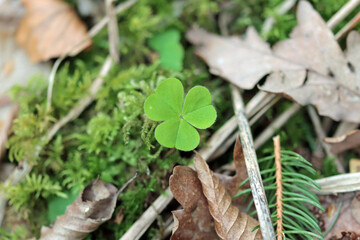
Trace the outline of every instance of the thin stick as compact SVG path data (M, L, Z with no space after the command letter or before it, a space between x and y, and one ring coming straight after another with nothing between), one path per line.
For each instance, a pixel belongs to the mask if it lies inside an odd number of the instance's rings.
M280 137L278 134L277 136L273 138L274 146L275 163L276 167L276 175L275 173L276 179L276 205L277 215L277 240L282 240L283 238L283 208L282 195L283 191L282 180L282 171L281 158L281 154L280 149L281 151L280 142Z
M276 103L281 99L281 96L277 96L271 99L273 100L271 101L265 105L263 107L260 111L255 114L257 115L255 115L250 119L249 124L251 126L261 117L265 114L268 109L269 109Z
M110 54L115 62L119 62L120 58L118 46L119 42L119 37L118 26L115 9L113 4L113 0L105 0L106 12L106 14L109 20L108 23L108 30L109 48Z
M330 29L333 29L346 17L360 4L360 0L350 0L335 14L328 20L327 24Z
M293 7L297 1L295 0L285 0L287 1L283 1L280 6L276 7L276 11L279 16L283 15ZM273 17L267 17L265 20L261 30L261 36L266 36L270 31L273 27L273 26L276 22L275 18Z
M294 103L289 109L284 112L273 121L257 138L254 142L254 146L256 150L257 149L261 146L269 139L274 135L274 133L286 123L288 119L292 117L301 107L299 104Z
M132 182L137 178L139 171L140 170L136 170L136 172L134 176L130 179L117 191L116 195L118 195L123 192L124 189Z
M275 237L275 233L273 228L265 192L263 185L255 151L250 128L247 120L245 114L243 101L239 91L236 87L232 86L232 92L233 104L238 125L240 132L240 137L243 150L244 154L245 161L248 174L253 197L260 225L261 232L264 240L273 240Z
M347 33L353 29L360 21L360 11L356 16L349 21L337 34L336 32L335 39L338 41L345 37Z
M236 139L239 134L239 130L232 135L216 150L212 156L210 156L209 162L216 158L220 156L224 153L232 146ZM270 100L272 99L272 101L266 105L254 116L251 119L249 118L253 115L246 114L250 120L248 125L252 126L262 115L282 97L278 96L276 98L270 98ZM250 101L246 107L245 111L251 108L248 108L249 105L255 97L250 100ZM255 113L255 110L250 113ZM270 96L271 94L267 95ZM264 102L266 98L265 97ZM257 92L260 93L262 92Z
M308 106L307 109L311 120L314 126L315 130L315 131L320 142L322 147L324 150L327 156L334 158L337 166L337 170L341 173L344 173L345 171L344 167L343 166L339 160L335 155L331 153L330 148L330 147L327 143L322 140L326 138L326 135L323 129L321 124L320 119L313 106Z
M334 137L343 135L350 132L351 131L357 129L358 125L359 125L358 123L348 122L341 122L338 126L333 136L334 136Z
M49 85L47 91L47 109L50 109L51 105L52 93L56 73L61 63L65 58L69 56L69 54L82 44L97 35L106 25L109 21L109 17L107 16L103 18L94 26L89 31L86 37L78 43L76 44L72 47L65 53L56 60L52 68L49 77L49 81L48 79ZM129 0L126 2L122 3L117 6L115 10L116 14L118 14L122 12L130 7L138 1L136 0Z

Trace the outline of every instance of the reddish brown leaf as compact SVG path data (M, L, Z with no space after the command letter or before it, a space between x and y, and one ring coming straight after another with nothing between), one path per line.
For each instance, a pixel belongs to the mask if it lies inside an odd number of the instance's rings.
M85 38L87 34L87 30L85 25L78 17L75 11L65 2L61 0L22 0L22 2L26 8L26 14L22 20L18 29L16 37L17 41L27 52L32 62L37 62L47 60L61 55L65 53ZM70 53L71 55L75 55L91 45L91 39L83 43Z
M185 208L182 210L173 211L174 223L174 227L171 239L173 240L178 239L192 239L197 240L218 239L214 229L214 223L208 209L207 201L202 192L201 184L197 176L195 171L188 167L184 166L175 167L169 183L170 187L175 199Z
M233 155L236 174L233 176L228 176L223 174L219 174L215 173L215 175L220 181L231 196L233 196L237 193L241 191L249 188L250 186L249 182L247 183L239 189L239 186L248 176L242 148L239 138L236 139ZM235 200L235 205L237 205L242 201L242 197L240 197L233 200L234 202ZM241 204L244 206L244 203Z
M349 34L347 41L347 50L344 54L330 30L317 12L305 1L300 1L297 10L298 25L292 31L290 38L275 45L272 49L264 42L260 38L252 28L248 30L243 40L233 37L221 37L211 34L199 29L190 30L187 35L189 41L197 45L198 54L210 65L211 72L221 76L242 88L252 88L265 74L270 74L265 83L261 88L262 90L285 95L303 105L312 104L318 108L319 113L337 120L343 120L353 122L360 122L360 68L359 60L360 34L354 31Z
M118 192L116 187L99 179L97 179L89 184L77 198L74 203L68 206L64 215L57 217L55 224L51 227L42 227L40 240L51 240L55 239L60 240L71 239L73 240L82 239L91 232L97 229L101 224L110 219L115 208Z
M252 231L258 224L257 221L244 213L242 213L232 204L231 197L226 191L224 187L209 168L207 164L197 152L194 163L197 174L202 186L203 192L208 202L210 213L215 222L215 228L216 232L221 239L262 239L261 233L259 229Z
M350 149L355 148L360 146L360 130L354 130L342 136L333 137L329 138L326 138L323 140L331 145L331 152L335 154L337 154Z

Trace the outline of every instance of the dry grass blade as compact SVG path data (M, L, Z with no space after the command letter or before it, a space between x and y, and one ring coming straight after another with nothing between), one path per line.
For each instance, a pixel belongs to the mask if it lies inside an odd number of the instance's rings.
M81 41L87 34L87 30L85 25L78 17L75 11L65 2L61 0L22 0L22 2L26 8L26 14L22 20L18 29L16 37L17 41L27 52L32 62L44 61L56 57L60 56L65 53L75 44ZM71 52L71 55L76 55L77 53L90 46L92 42L91 40L87 40Z
M283 238L283 208L282 197L283 193L282 180L282 167L281 163L280 142L280 138L281 137L277 136L273 138L274 146L275 161L276 169L276 175L275 173L276 179L276 199L277 215L277 238L278 240L282 240Z
M197 153L194 160L194 164L200 181L201 181L203 192L208 202L210 213L214 219L215 223L215 229L218 235L222 239L227 239L231 240L238 239L262 239L261 233L259 229L252 231L258 224L254 219L243 213L240 213L238 209L231 203L231 197L226 191L224 187L220 182L218 178L215 177L213 172L209 168L204 159Z

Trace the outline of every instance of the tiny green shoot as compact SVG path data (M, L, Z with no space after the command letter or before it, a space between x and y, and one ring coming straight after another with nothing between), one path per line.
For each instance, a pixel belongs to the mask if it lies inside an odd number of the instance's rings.
M196 86L190 89L184 100L184 91L182 83L177 79L173 78L169 78L160 83L154 94L150 95L145 102L144 109L147 116L154 121L165 121L155 128L155 138L161 145L170 148L176 148L183 151L190 151L194 149L199 145L200 139L199 132L194 128L205 129L211 126L215 121L217 115L215 109L211 104L211 95L207 88L200 86Z

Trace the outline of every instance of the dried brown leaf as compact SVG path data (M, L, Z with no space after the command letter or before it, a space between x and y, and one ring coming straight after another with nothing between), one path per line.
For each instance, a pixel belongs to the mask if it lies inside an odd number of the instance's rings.
M174 169L173 174L170 178L169 185L175 199L182 205L184 209L173 211L174 225L173 233L171 237L172 240L179 239L179 240L190 239L197 240L218 239L218 238L214 229L214 222L209 211L207 201L202 192L201 184L195 171L188 167L184 166L176 166Z
M350 149L356 148L360 146L360 130L354 130L342 136L327 138L323 139L326 143L330 144L332 153L337 154Z
M196 53L207 62L210 67L210 72L223 78L244 89L252 89L262 77L271 72L282 69L293 70L301 70L302 68L273 54L269 44L263 41L254 28L251 27L246 30L246 38L242 39L235 37L223 37L209 33L204 30L195 27L187 32L187 38L189 41L197 46Z
M233 155L235 168L236 172L234 176L226 176L228 175L214 173L216 177L220 180L221 184L223 185L230 195L230 196L234 196L236 194L241 191L249 188L251 183L247 183L239 189L239 185L248 177L246 166L244 159L243 150L239 138L237 138L235 144ZM233 203L239 207L241 206L239 205L243 198L242 197L238 197L238 198L233 199ZM242 207L243 206L247 204L241 203Z
M87 35L87 30L85 25L79 18L74 10L65 2L61 0L22 0L22 2L26 8L26 13L19 26L16 37L18 44L24 48L30 57L32 62L36 62L48 60L52 58L60 56L73 48L72 47L81 42ZM75 55L91 45L91 40L87 40L72 51L70 55Z
M332 33L318 13L317 13L307 1L300 1L297 10L298 25L292 31L290 38L275 45L272 49L264 42L260 38L252 28L248 30L244 40L233 37L221 37L211 34L199 29L190 30L187 35L189 41L197 45L198 53L210 66L211 72L221 76L242 88L252 88L265 74L270 74L265 83L261 88L262 90L285 95L303 105L312 104L318 108L319 113L337 120L343 120L353 122L360 122L360 68L359 60L360 34L354 31L349 34L347 41L347 51L343 53Z
M117 188L111 184L106 183L99 179L97 179L84 188L83 192L78 196L74 203L68 206L64 215L57 217L55 224L51 227L42 227L41 232L41 240L64 240L71 239L73 240L82 239L88 235L88 233L95 231L101 224L110 219L115 207L118 194Z
M175 225L171 239L219 239L214 228L214 221L210 214L207 201L202 191L201 183L197 177L196 172L188 167L176 166L170 180L170 188L176 200L185 208L182 210L173 211ZM237 137L234 150L234 161L236 173L233 177L221 174L215 174L219 179L221 183L229 194L233 196L240 191L249 187L249 184L245 184L240 190L238 187L241 182L247 178L247 173L241 144L239 139ZM247 204L242 201L243 197L239 197L232 200L233 204L238 208L244 210Z
M215 222L215 228L216 232L221 239L262 239L261 233L259 229L252 231L258 224L256 220L245 214L240 212L231 202L231 197L227 192L219 180L209 168L204 159L197 153L194 162L194 163L197 174L202 186L203 192L208 202L210 213Z

